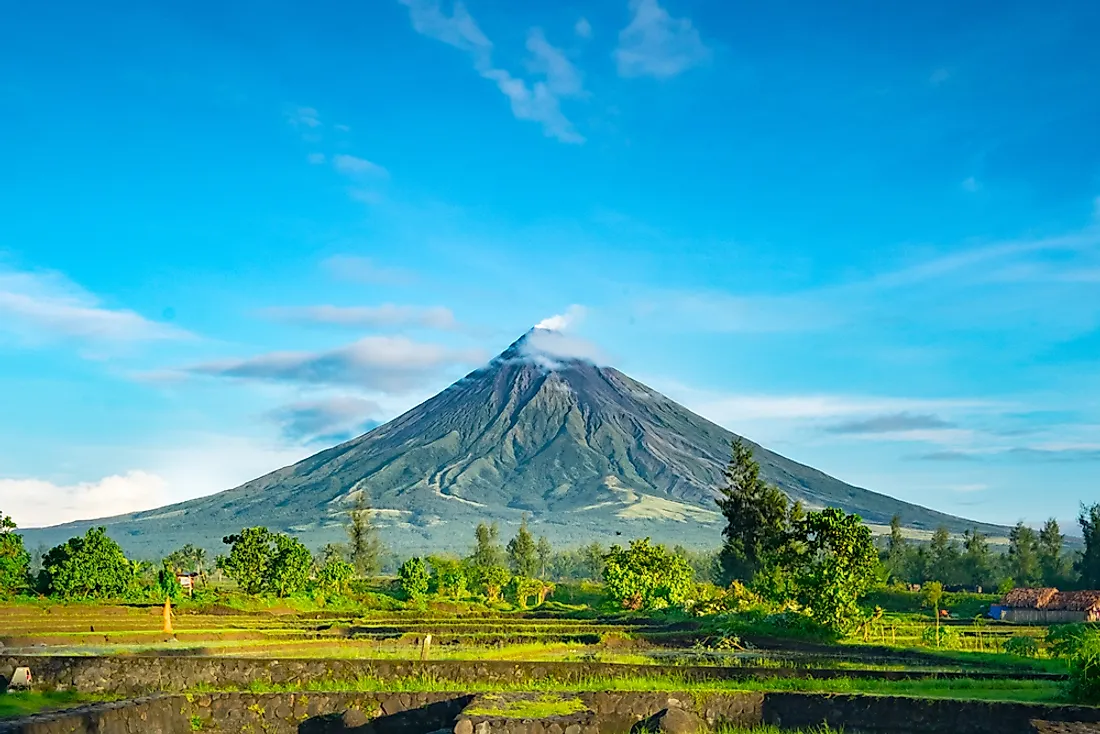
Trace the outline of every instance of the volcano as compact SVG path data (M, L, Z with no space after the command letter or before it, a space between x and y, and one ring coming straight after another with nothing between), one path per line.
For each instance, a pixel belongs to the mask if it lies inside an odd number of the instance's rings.
M491 521L514 526L526 512L538 533L561 545L648 535L659 541L712 548L721 543L722 518L713 502L736 435L617 370L580 357L569 337L559 332L534 328L485 366L474 371L420 405L361 436L227 491L154 510L27 532L29 542L55 544L92 525L104 525L129 552L152 556L189 543L215 549L224 535L255 524L293 533L313 548L342 537L342 520L361 492L367 493L386 541L399 553L468 549L476 522ZM954 533L973 527L992 535L1004 535L1005 528L967 521L848 484L750 442L766 479L810 508L834 506L860 514L867 523L886 524L895 513L907 527L928 530L944 525Z

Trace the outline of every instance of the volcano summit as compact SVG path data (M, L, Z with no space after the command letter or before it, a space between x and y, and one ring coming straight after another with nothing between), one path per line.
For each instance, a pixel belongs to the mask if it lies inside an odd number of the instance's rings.
M721 518L713 501L735 435L613 368L598 365L598 355L565 333L536 327L491 361L411 410L370 432L242 485L217 494L150 511L27 532L32 542L57 543L89 526L103 524L130 552L163 553L188 542L214 548L222 536L254 524L292 532L314 547L341 537L343 517L359 492L367 492L387 542L398 551L467 550L475 522L494 520L510 526L528 512L538 532L561 544L577 544L621 534L624 539L646 535L662 541L709 548L720 545ZM897 513L908 527L932 529L943 524L955 533L972 526L998 536L1004 529L964 520L856 487L752 444L764 476L807 507L836 506L861 515L868 523L886 523Z

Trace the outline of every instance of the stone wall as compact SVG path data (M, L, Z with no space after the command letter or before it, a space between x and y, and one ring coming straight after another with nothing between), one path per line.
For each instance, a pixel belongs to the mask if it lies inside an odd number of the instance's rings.
M518 683L542 680L577 682L606 678L667 676L683 682L784 677L898 679L927 677L985 679L1060 677L998 673L927 673L908 671L817 670L789 668L736 668L705 666L664 666L552 662L461 661L339 660L229 658L194 656L0 656L0 676L9 677L16 666L30 666L38 688L131 696L155 692L182 692L199 688L246 688L252 683L298 686L308 683L354 681L364 677L384 681L415 677L457 683Z
M462 692L401 693L311 692L307 693L216 693L156 696L0 722L0 734L180 734L197 731L215 734L335 734L346 731L361 734L425 734L443 729L462 734L627 734L633 724L674 706L694 712L712 725L733 724L745 726L766 723L788 728L817 726L823 723L850 732L905 734L1034 734L1036 721L1100 723L1100 708L915 699L899 697L789 693L594 692L575 694L589 709L575 716L542 720L463 717L462 711L474 698ZM465 718L470 726L459 725Z

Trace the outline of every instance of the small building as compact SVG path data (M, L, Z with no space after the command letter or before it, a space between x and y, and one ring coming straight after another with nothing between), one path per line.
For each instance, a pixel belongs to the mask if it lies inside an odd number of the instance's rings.
M182 589L190 595L194 593L193 592L198 574L195 572L187 572L185 573L177 573L177 579Z
M1100 591L1061 592L1054 588L1022 588L1014 589L1004 596L999 605L991 605L991 617L1011 622L1030 624L1053 624L1100 621Z

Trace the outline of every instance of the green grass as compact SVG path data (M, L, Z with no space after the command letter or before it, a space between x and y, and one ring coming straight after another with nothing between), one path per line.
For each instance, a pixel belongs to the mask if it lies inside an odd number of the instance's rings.
M804 729L781 729L775 726L767 725L747 726L721 726L710 730L710 734L843 734L843 729L834 729L826 725Z
M45 692L33 692L19 691L0 694L0 718L7 718L25 716L49 710L69 708L79 705L108 699L102 696L98 696L71 691Z
M549 694L543 694L533 699L516 699L502 701L499 705L493 704L491 696L485 696L481 699L487 704L465 709L464 715L494 717L539 719L558 716L567 716L587 709L584 703L577 697L565 698Z
M975 700L1054 703L1063 701L1063 687L1056 681L1011 680L935 679L891 681L855 678L820 679L776 678L693 682L672 676L596 677L574 682L547 680L523 681L511 683L462 683L423 676L394 679L361 678L341 681L317 681L285 686L254 682L244 690L256 693L303 691L406 692L449 692L457 690L473 693L535 692L558 693L597 691L679 691L699 693L749 691L789 691L908 696L912 697ZM210 687L198 687L194 692L211 692L242 689Z

